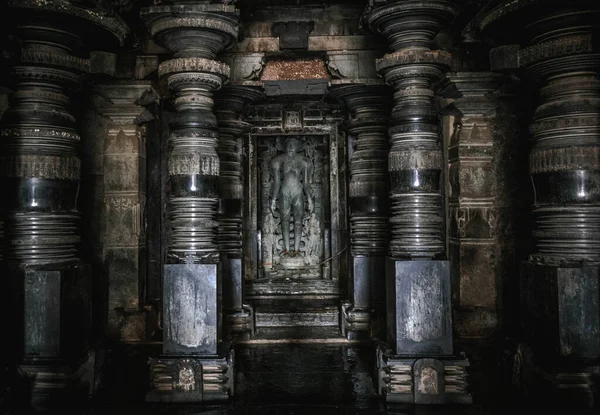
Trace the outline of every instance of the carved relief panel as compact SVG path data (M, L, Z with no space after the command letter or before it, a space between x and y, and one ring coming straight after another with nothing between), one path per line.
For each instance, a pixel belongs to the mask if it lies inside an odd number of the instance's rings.
M326 219L329 214L329 177L328 136L319 136L288 135L286 136L262 136L258 138L258 209L260 236L259 263L265 278L322 278L322 265L326 249L325 244Z

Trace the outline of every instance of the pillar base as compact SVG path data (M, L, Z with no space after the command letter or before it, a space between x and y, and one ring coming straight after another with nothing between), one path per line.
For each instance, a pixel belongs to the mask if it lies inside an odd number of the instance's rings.
M7 264L0 272L8 277L5 282L9 282L2 301L7 311L16 315L7 321L7 331L14 334L5 344L19 366L20 382L15 387L18 404L41 410L64 407L67 402L70 407L74 401L83 406L95 388L96 366L96 352L90 348L92 328L91 309L91 272L88 264L76 263L32 266L21 264Z
M386 264L385 257L377 256L354 256L352 259L353 265L352 301L342 304L342 332L349 340L359 340L371 338L376 339L383 339L385 325L384 310L385 276Z
M343 303L341 307L341 316L342 320L341 324L342 334L349 340L364 340L369 338L370 331L371 313L366 310L359 310L355 308L355 306L350 303Z
M393 403L420 404L472 404L472 398L467 389L468 385L466 368L470 365L468 359L464 356L432 357L413 357L394 354L392 349L386 343L381 343L376 347L377 373L377 389L379 394L385 396L386 402Z
M450 262L438 260L404 261L387 258L386 269L387 297L386 301L387 313L387 339L395 354L410 356L453 356L452 343L450 270Z
M20 383L17 387L18 391L27 396L27 400L19 403L25 405L34 410L41 411L56 409L62 409L66 410L74 407L83 408L89 404L89 399L95 392L96 378L99 374L96 363L96 351L91 351L77 363L59 359L55 360L49 359L37 360L27 359L21 363L19 367L21 375Z
M219 264L166 264L164 268L163 287L163 353L170 355L198 355L215 356L220 354L221 324L221 310L220 268Z
M600 354L600 344L597 337L600 332L600 265L552 267L523 261L521 271L521 322L523 337L513 356L513 381L519 395L534 400L541 398L582 410L592 408L600 397L600 365L598 358Z
M254 315L252 307L248 305L243 305L242 310L225 311L225 320L228 333L232 340L248 340L252 334L254 336Z
M204 356L204 357L185 355L165 355L155 359L150 359L150 389L146 396L147 402L184 403L227 401L234 393L234 353L231 349L226 358Z

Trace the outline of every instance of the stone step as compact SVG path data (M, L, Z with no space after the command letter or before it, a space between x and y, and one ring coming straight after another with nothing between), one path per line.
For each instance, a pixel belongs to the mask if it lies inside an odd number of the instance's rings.
M259 307L254 312L255 324L255 328L283 327L339 327L340 321L340 312L338 307L302 308L290 310L283 310L278 308L268 307Z

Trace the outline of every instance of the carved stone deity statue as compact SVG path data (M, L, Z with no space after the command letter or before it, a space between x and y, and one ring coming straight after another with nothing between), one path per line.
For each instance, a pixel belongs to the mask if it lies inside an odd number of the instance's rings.
M282 257L287 258L300 256L300 245L302 233L302 225L305 214L305 197L308 203L308 214L312 213L314 208L311 184L311 163L309 159L298 153L300 146L300 140L290 137L285 142L285 152L273 158L270 165L273 179L273 185L271 195L270 209L273 216L277 217L276 209L279 208L284 246ZM294 224L294 243L293 252L290 248L290 220L293 216Z

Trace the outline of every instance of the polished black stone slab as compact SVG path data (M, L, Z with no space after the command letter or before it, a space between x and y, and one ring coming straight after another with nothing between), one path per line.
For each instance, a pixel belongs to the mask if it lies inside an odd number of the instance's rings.
M387 277L387 340L396 355L425 356L453 355L452 342L450 270L450 261L398 261L387 257L386 269Z
M53 266L22 268L18 267L8 268L15 288L13 299L14 311L22 317L12 320L24 324L16 332L22 330L22 344L20 348L24 362L41 362L49 360L62 359L70 361L78 361L88 346L91 338L92 328L91 299L91 273L88 265L79 264L63 267Z
M163 340L163 354L194 354L217 355L221 316L220 305L219 270L217 264L167 264L164 269L163 296L163 325L164 329Z
M600 356L600 267L596 266L568 267L554 267L538 265L525 261L522 265L521 286L521 303L523 332L526 336L526 340L533 346L535 354L553 366L558 358L569 360L577 367L576 361L583 359L594 361Z

